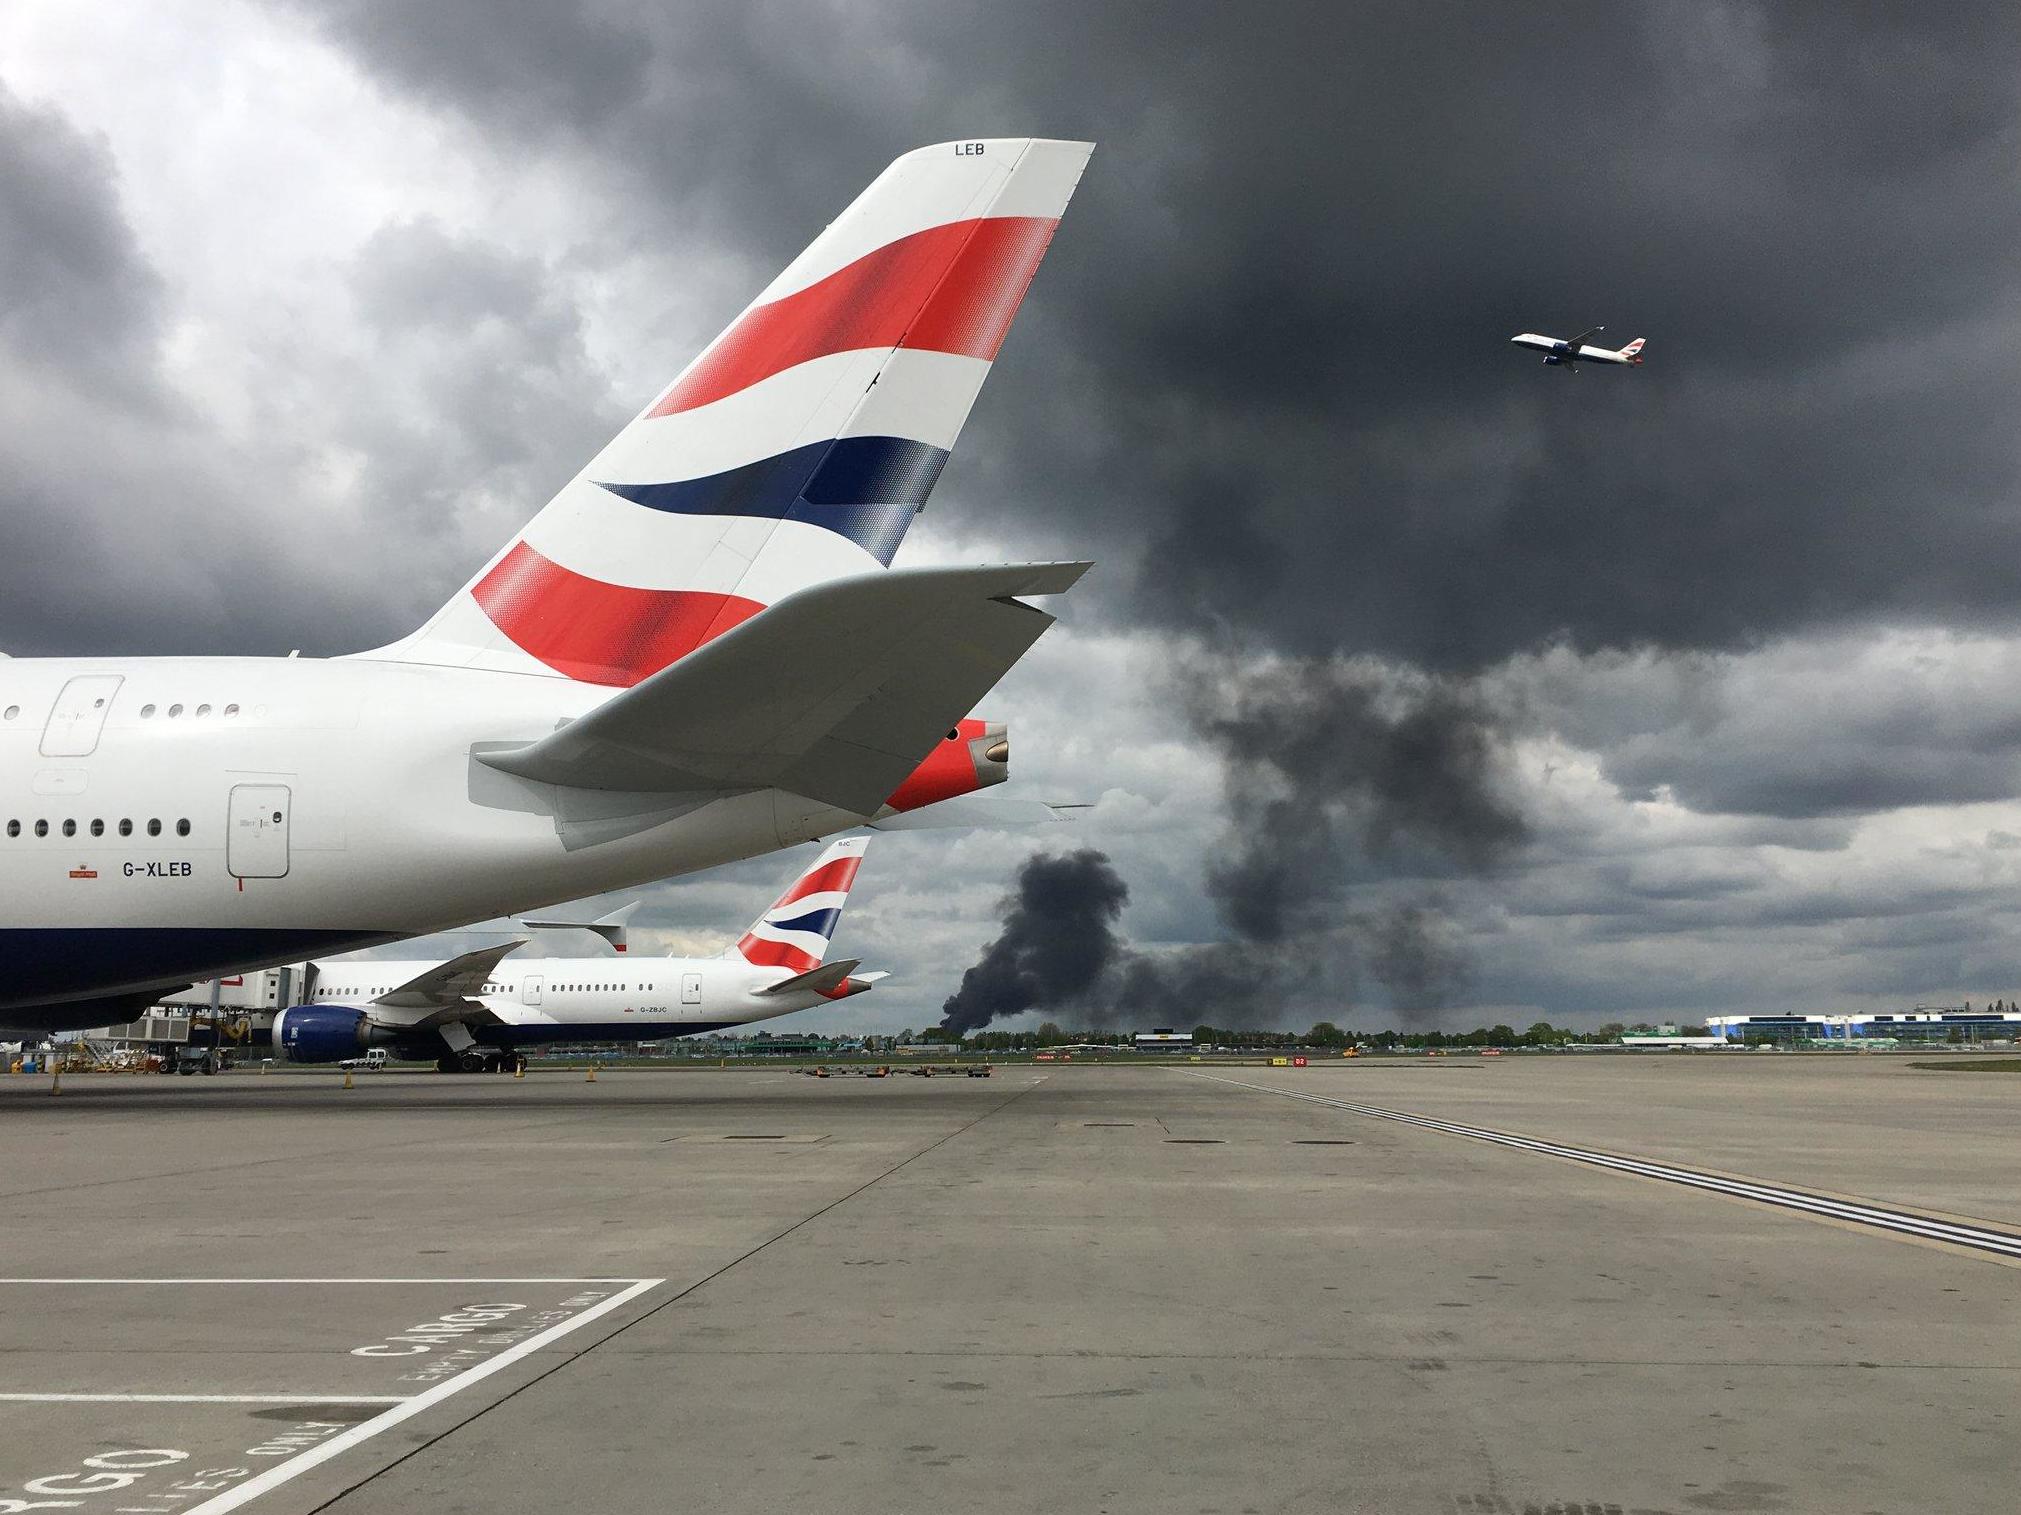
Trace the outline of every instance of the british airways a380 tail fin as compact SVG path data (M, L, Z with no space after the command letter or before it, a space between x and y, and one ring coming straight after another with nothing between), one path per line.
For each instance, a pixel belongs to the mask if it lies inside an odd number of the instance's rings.
M1092 151L1091 143L995 138L925 147L895 160L781 275L419 632L368 657L555 675L606 686L631 687L797 589L886 567L941 470Z
M859 836L841 839L826 849L724 955L740 957L753 965L788 968L794 975L808 974L821 965L867 847L869 838Z

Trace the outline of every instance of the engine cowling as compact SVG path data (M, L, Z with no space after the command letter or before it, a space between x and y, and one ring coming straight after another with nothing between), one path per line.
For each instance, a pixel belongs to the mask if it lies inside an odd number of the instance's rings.
M893 811L902 813L1001 783L1008 777L1008 740L1005 725L968 717L957 724L885 803Z
M274 1019L272 1036L275 1053L290 1061L305 1063L335 1062L360 1056L373 1040L371 1018L362 1010L349 1006L299 1005L282 1010Z

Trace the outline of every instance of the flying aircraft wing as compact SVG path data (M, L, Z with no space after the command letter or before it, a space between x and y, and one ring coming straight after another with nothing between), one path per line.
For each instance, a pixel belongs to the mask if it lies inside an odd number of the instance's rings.
M943 735L984 696L1054 620L1016 596L1064 593L1091 565L1083 563L893 570L821 583L791 595L547 737L523 746L475 753L477 762L537 782L588 789L668 793L776 788L860 815L872 815Z
M523 939L470 952L434 966L372 1002L372 1019L388 1025L422 1026L447 1018L464 1019L489 1015L473 1000L503 957L525 943Z
M1605 330L1604 325L1597 325L1569 339L1566 346L1569 351L1576 353L1585 342L1590 338Z

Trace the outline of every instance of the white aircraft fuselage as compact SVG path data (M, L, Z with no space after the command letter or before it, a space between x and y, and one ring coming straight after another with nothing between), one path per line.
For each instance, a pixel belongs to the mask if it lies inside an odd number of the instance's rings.
M608 698L614 691L561 679L358 659L0 659L0 1023L32 1030L104 1023L106 1015L88 1001L385 942L748 858L860 824L860 817L774 790L666 794L560 788L500 772L472 759L473 747L534 741Z
M1557 366L1575 369L1579 363L1597 363L1626 366L1640 366L1643 360L1641 355L1646 343L1645 339L1638 337L1621 349L1608 349L1588 344L1583 339L1604 328L1595 328L1572 339L1561 339L1537 333L1521 333L1510 339L1513 344L1550 354L1542 360L1548 366Z
M509 1050L574 1041L636 1042L723 1030L816 1007L869 987L862 979L845 979L839 990L764 991L794 976L789 968L756 966L736 957L656 958L620 955L583 958L532 958L499 962L474 998L487 1014L466 1022L476 1045ZM302 1005L280 1012L272 1029L274 1051L301 1061L330 1061L332 1051L351 1058L372 1046L403 1046L416 1056L435 1056L439 1046L432 1030L406 1036L395 1029L368 1026L307 1057L290 1038L290 1024L325 1008L363 1007L435 965L434 960L363 960L316 964L312 989Z
M1093 149L1089 144L1012 137L933 144L902 156L851 202L747 308L419 628L395 644L339 660L232 658L0 659L0 1027L47 1030L107 1024L190 982L418 935L750 857L954 796L1004 778L1001 734L969 713L1053 620L1019 596L1064 593L1087 563L893 568L894 555L941 473Z

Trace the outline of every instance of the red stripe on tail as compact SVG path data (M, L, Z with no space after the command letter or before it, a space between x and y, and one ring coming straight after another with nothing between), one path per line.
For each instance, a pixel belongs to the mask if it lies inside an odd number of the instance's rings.
M577 681L631 687L763 609L756 601L715 592L648 590L611 584L576 573L550 560L521 541L471 588L472 595L490 618L519 648Z
M773 910L817 892L849 890L864 858L859 855L841 857L806 874L774 903Z
M993 217L949 223L903 237L871 252L804 289L746 312L647 414L662 416L698 408L811 359L847 351L898 346L994 359L1058 224L1047 217Z
M807 972L820 966L822 960L795 946L762 938L747 933L737 944L737 951L749 962L758 966L776 966L789 968L796 974Z

